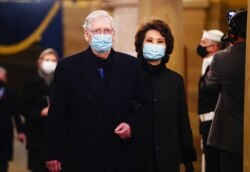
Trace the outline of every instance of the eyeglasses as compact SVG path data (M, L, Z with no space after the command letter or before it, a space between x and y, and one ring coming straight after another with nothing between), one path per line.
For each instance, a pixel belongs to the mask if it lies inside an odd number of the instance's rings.
M108 35L112 34L113 30L114 29L97 29L95 30L91 30L90 32L95 35L100 35L101 34Z

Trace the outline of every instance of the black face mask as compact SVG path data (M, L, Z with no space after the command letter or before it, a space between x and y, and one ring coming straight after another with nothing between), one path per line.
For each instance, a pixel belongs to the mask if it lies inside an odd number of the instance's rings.
M202 58L206 57L209 53L207 50L207 47L204 47L199 44L200 45L198 45L196 50L198 55Z

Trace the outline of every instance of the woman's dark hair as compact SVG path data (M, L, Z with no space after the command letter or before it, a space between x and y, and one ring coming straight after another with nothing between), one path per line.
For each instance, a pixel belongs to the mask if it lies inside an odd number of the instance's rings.
M142 48L143 46L143 42L145 38L147 31L151 30L155 30L159 31L161 35L165 38L166 44L165 57L164 55L163 59L166 64L169 60L169 56L172 52L174 47L174 38L171 32L171 30L168 24L165 22L159 19L154 19L142 24L139 29L135 36L135 43L136 51L137 53L139 58L142 57L143 57L143 52Z

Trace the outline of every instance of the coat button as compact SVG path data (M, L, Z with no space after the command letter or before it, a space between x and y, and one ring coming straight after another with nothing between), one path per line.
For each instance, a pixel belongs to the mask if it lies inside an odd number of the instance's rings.
M160 151L160 147L158 146L155 147L156 152L159 152Z
M155 103L159 101L159 99L158 98L154 98L153 101L153 103Z

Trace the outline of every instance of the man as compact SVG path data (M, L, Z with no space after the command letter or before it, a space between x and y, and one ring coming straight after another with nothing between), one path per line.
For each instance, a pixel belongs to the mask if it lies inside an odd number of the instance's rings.
M56 69L54 81L54 87L47 119L47 126L45 132L45 137L43 157L46 161L46 165L49 171L57 172L61 170L69 172L77 171L86 172L131 172L135 171L134 151L134 139L137 135L136 129L138 120L144 115L146 100L140 82L139 69L137 61L134 57L114 51L112 47L115 31L112 17L105 11L101 10L97 10L88 15L85 21L84 28L84 36L90 47L86 50L80 53L64 59L59 62Z
M23 132L23 127L21 119L18 113L17 106L17 96L15 92L11 89L6 86L7 80L7 71L4 67L0 66L0 139L0 172L7 172L8 170L8 163L13 157L13 131L14 125L12 121L14 119L16 125L17 133L18 131L17 139L21 141L25 141L25 136Z
M215 111L215 116L210 131L208 139L208 144L219 149L221 170L223 172L243 172L243 135L244 91L245 69L246 32L247 24L247 11L243 10L236 13L229 22L229 30L228 37L232 45L224 50L215 55L206 79L206 83L209 87L214 88L220 91L219 99Z
M215 29L208 31L204 30L200 43L197 48L197 52L199 56L203 59L202 68L202 76L200 77L198 91L198 109L200 133L202 137L202 147L204 152L205 158L205 172L220 172L220 168L219 155L217 149L213 147L207 145L207 139L212 121L214 116L214 110L218 99L219 91L208 87L205 84L205 77L210 67L211 62L215 53L220 50L224 48L224 43L220 41L223 35L224 35L222 31Z

